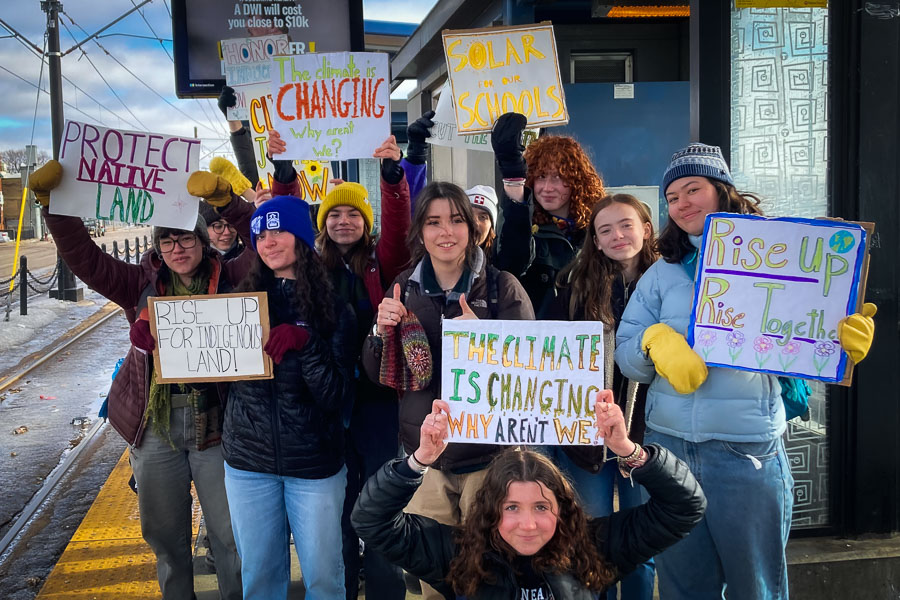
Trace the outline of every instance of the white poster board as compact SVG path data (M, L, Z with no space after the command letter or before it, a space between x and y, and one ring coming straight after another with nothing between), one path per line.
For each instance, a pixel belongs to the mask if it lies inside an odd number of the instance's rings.
M373 153L390 134L390 80L387 53L341 52L273 58L271 68L273 109L270 114L273 128L278 130L287 147L281 158L289 159L344 160L359 158L371 158Z
M512 27L443 31L442 36L448 75L451 86L458 133L489 132L495 120L504 113L517 112L525 115L531 128L549 127L568 123L568 116L559 68L553 27L549 23Z
M199 168L200 140L178 136L112 129L74 121L65 121L59 161L63 168L63 180L52 195L49 210L53 214L102 219L134 224L161 226L189 230L195 228L199 200L187 193L186 184L190 174Z
M867 231L859 224L841 221L792 218L768 218L727 213L714 213L707 216L698 265L688 341L709 365L747 370L835 383L844 381L848 358L837 340L837 321L855 312L860 302L868 239Z
M263 348L268 338L269 323L266 292L168 297L151 297L147 300L151 332L157 344L153 352L157 383L226 381L256 379L268 379L272 377L272 360L264 353Z
M247 37L222 40L220 46L224 73L227 85L234 89L237 100L236 106L227 110L227 119L232 120L249 120L250 102L255 98L263 97L269 93L271 77L270 73L271 57L291 54L288 36L284 34L256 37Z
M596 429L594 406L597 393L604 388L603 324L599 322L524 321L502 320L444 320L442 330L442 395L450 407L450 441L459 442L510 445L524 444L547 445L599 445L604 440L595 437Z

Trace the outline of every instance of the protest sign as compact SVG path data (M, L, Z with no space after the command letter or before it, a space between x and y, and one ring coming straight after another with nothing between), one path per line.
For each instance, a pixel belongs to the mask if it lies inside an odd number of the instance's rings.
M232 120L249 120L249 109L251 100L265 96L269 93L271 77L270 75L271 57L278 55L291 55L289 37L283 34L258 37L248 37L222 40L220 45L224 72L227 85L233 88L237 99L236 106L227 109L227 119Z
M270 114L272 125L279 132L287 147L282 157L292 159L343 160L358 158L371 158L373 151L390 135L389 74L387 55L383 53L342 52L336 53L281 57L273 57L271 70L273 109Z
M850 222L793 218L772 218L726 213L714 213L707 216L699 257L688 341L709 365L833 382L844 382L847 358L837 339L838 320L856 311L861 302L869 234L862 225Z
M63 180L51 196L50 212L54 214L103 219L135 224L151 225L193 230L196 223L199 201L187 192L186 184L190 174L198 169L200 140L176 136L113 129L67 120L64 128L59 160L64 170Z
M157 383L165 383L265 379L273 377L271 360L262 349L268 338L269 322L266 292L244 293L148 298L148 308L151 333L157 343L153 353Z
M442 87L433 119L434 125L431 129L431 136L425 140L433 145L493 152L490 133L482 133L466 135L457 134L456 118L452 93L448 80ZM526 147L539 136L539 128L527 129L523 132L523 142Z
M598 322L518 321L504 320L444 320L442 334L442 396L450 406L450 441L469 443L559 445L598 445L603 439L595 439L596 428L593 408L597 393L604 388L603 324Z
M553 27L549 23L514 27L445 31L442 35L448 74L451 86L458 133L489 132L495 120L506 112L519 112L527 117L529 127L545 127L567 124L568 117L558 63Z

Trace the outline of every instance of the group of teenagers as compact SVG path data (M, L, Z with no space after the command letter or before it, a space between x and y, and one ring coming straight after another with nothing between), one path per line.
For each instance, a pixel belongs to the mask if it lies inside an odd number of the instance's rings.
M655 579L662 599L715 598L750 599L788 598L785 546L791 521L793 483L781 436L787 428L783 394L808 394L808 387L772 375L707 366L686 341L698 251L707 213L761 214L759 197L737 191L720 149L695 142L675 153L662 178L669 219L657 238L648 208L629 194L608 195L585 149L571 137L544 135L523 148L524 116L512 113L499 117L491 141L504 186L500 194L484 184L466 191L450 182L425 182L431 112L410 124L405 158L392 135L372 155L381 160L381 220L376 224L368 190L352 181L336 184L313 213L300 194L292 161L277 159L285 143L272 131L267 145L276 170L270 192L256 188L232 166L193 173L186 187L202 202L194 230L153 227L153 248L131 265L101 252L79 218L43 213L61 255L79 279L126 310L132 344L109 392L108 421L129 443L144 537L155 553L160 586L165 600L193 599L191 481L201 504L222 598L286 599L290 582L290 539L293 535L308 600L357 598L361 567L368 599L405 599L404 571L421 580L424 598L615 599L619 581L623 600L652 599ZM441 330L444 319L527 319L603 321L605 385L593 408L603 446L510 447L446 442L453 406L441 394ZM156 382L147 307L149 297L266 291L270 331L263 350L273 361L273 378L225 383L164 384ZM839 341L854 363L863 359L872 341L874 306L841 321ZM53 160L30 176L30 186L44 207L64 174Z

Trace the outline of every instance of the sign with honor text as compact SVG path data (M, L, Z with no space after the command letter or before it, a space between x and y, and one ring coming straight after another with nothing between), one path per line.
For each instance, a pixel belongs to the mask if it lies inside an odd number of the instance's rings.
M837 338L838 322L861 306L867 254L868 231L858 223L820 219L772 218L726 213L714 213L707 216L698 264L688 341L709 365L733 368L834 383L845 381L848 359Z
M442 395L450 407L450 441L456 442L510 445L524 444L545 445L599 445L603 438L595 438L596 430L594 407L597 393L604 388L603 324L599 322L521 321L504 320L444 320L442 335Z

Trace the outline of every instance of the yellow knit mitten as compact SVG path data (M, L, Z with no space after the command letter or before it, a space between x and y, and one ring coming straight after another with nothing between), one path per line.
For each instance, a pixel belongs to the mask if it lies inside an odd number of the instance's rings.
M190 175L187 184L187 190L193 196L205 199L207 203L217 208L221 208L227 205L232 199L232 188L230 183L224 178L216 174L205 171L196 171Z
M30 175L28 179L28 185L34 194L38 202L44 207L49 206L50 196L50 192L58 186L61 181L63 173L61 164L55 160L50 160L45 164Z
M235 194L240 195L252 187L251 183L235 165L223 157L214 157L211 161L209 167L209 171L218 175L224 178L230 183Z
M873 318L877 311L877 306L872 303L865 303L861 313L855 313L844 318L838 324L837 336L842 347L854 363L859 363L865 358L871 346L874 335L874 322Z
M657 372L668 381L679 394L690 394L700 387L708 375L708 370L702 358L688 344L684 336L678 333L668 325L661 323L657 323L647 328L642 338L642 349L647 353L654 364Z

